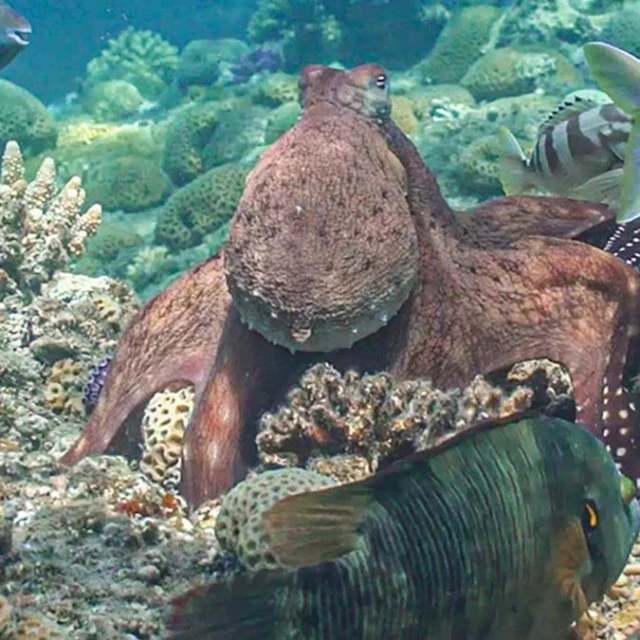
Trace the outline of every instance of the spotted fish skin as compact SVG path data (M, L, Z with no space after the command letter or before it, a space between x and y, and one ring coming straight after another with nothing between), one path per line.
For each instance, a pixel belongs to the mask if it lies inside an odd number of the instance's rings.
M416 455L392 469L364 481L314 494L318 498L340 495L339 505L348 505L350 495L370 491L372 498L359 526L359 542L352 551L333 560L287 572L265 572L199 588L180 599L170 626L173 640L380 640L400 637L404 640L555 640L578 615L556 581L569 524L581 520L586 499L599 508L599 529L589 534L590 555L574 570L588 603L601 597L622 570L638 531L639 509L635 500L628 504L621 498L619 473L603 445L580 426L543 416L476 429L448 441L440 448Z

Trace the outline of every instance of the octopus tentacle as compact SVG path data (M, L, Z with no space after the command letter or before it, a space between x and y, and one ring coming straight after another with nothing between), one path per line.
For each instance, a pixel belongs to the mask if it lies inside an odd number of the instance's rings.
M73 465L87 455L99 455L106 451L127 419L157 391L175 381L191 382L195 387L196 399L202 391L210 363L213 358L230 301L225 283L221 256L210 259L180 278L155 298L146 303L133 318L120 340L100 397L83 433L61 460L62 464Z
M256 332L248 329L241 321L236 309L232 306L220 337L219 348L205 387L186 431L183 452L182 494L191 506L196 507L206 499L228 490L243 477L250 463L255 463L254 443L255 429L259 415L271 406L278 390L289 377L295 360L290 352L269 342Z
M603 204L558 197L550 198L542 196L521 196L497 199L486 203L468 212L455 212L461 234L465 240L479 246L505 246L523 237L531 235L541 235L567 239L575 238L596 226L615 218L615 211Z

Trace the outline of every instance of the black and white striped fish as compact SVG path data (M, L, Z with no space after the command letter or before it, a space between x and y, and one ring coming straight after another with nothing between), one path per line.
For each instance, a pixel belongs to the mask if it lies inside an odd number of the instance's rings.
M500 179L506 195L514 195L537 189L560 195L607 203L614 207L619 203L625 148L633 123L631 117L611 102L600 104L593 98L585 98L578 94L564 102L540 125L538 138L530 156L526 157L514 135L503 126L500 131L502 150L499 168Z

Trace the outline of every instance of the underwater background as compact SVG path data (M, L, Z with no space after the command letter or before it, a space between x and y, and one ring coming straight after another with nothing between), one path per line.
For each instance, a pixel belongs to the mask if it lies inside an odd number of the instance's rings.
M65 234L34 223L32 243L21 251L19 267L0 276L0 640L94 639L157 640L165 636L166 602L202 577L224 572L236 561L213 542L221 501L209 501L190 514L178 492L182 436L193 407L193 388L170 388L154 396L142 415L143 452L134 463L122 456L100 456L63 475L57 461L78 436L99 395L119 336L139 306L223 246L248 174L268 147L299 119L298 74L307 63L349 68L364 63L381 63L389 72L393 119L418 148L452 206L462 209L504 195L499 173L501 127L509 128L529 155L541 124L569 94L595 89L581 49L587 41L604 40L640 57L640 0L287 0L75 1L15 0L12 4L33 26L30 44L0 74L0 150L7 148L2 165L0 250L22 236L12 212L35 205L54 219ZM310 424L319 403L339 425L358 419L382 398L394 398L388 419L403 430L408 405L424 424L435 418L458 426L534 404L533 379L555 399L571 395L567 373L546 362L510 371L506 387L480 377L464 390L448 391L397 385L383 375L375 381L344 376L327 366L309 372L296 394L295 420L285 412L266 415L261 422L261 467L306 465L307 459L293 462L278 448L296 420ZM640 617L640 546L635 545L626 570L601 605L592 607L593 626L581 638L623 640ZM375 472L383 448L391 460L402 446L395 440L372 446L351 432L340 452L328 447L317 471L346 482ZM347 408L331 406L328 399L341 394L358 399ZM0 251L0 266L13 261Z

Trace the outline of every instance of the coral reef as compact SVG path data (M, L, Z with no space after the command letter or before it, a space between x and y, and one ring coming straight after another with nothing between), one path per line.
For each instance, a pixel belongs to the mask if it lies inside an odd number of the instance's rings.
M2 78L0 82L0 148L4 148L7 143L12 140L16 140L24 153L29 157L55 146L57 137L57 125L43 104L35 97L24 89Z
M165 92L173 77L178 66L178 49L163 39L160 35L148 30L137 30L132 27L127 27L115 38L110 40L99 56L91 60L87 66L87 78L85 82L86 87L109 80L124 80L136 86L142 95L149 100L156 100Z
M144 104L144 99L137 87L133 84L124 80L110 80L95 84L89 87L82 97L82 102L90 114L100 121L117 121L137 113Z
M277 502L286 497L335 485L336 481L322 474L298 468L297 467L260 473L240 483L225 496L216 519L215 532L222 551L235 555L243 567L253 571L282 568L271 552L262 523L262 515Z
M398 381L388 374L362 375L354 371L341 374L328 364L315 365L301 376L299 385L288 392L286 402L277 412L264 414L260 420L257 442L261 465L299 466L330 475L343 482L370 474L413 451L423 449L447 435L483 419L504 417L534 406L558 407L566 404L572 391L569 379L559 366L546 361L533 361L516 367L507 374L504 388L493 385L479 375L467 388L446 391L435 388L428 380Z
M168 388L154 395L145 407L141 425L143 454L140 463L140 469L151 481L169 490L177 491L180 479L180 464L184 432L194 406L194 389L187 386L175 390Z
M255 75L264 72L272 73L278 71L282 65L282 56L276 49L267 47L259 47L242 55L230 68L234 84L242 84L247 82Z
M247 45L240 40L230 39L206 40L196 40L189 42L181 52L176 77L176 82L179 88L184 91L190 86L199 85L213 85L219 79L223 72L223 63L232 63L238 58L247 53L248 49Z
M488 43L492 28L500 13L499 9L488 5L465 7L451 19L438 38L432 52L418 67L418 72L426 79L436 83L450 83L459 81L464 75L472 64L482 55L484 45Z
M230 163L210 170L192 182L178 190L171 196L160 212L155 231L155 241L172 249L184 249L199 243L205 235L216 230L231 218L241 197L248 168L235 163Z
M121 210L127 212L136 212L146 210L163 203L171 192L172 186L171 182L160 166L156 162L134 155L119 155L105 160L88 171L85 186L88 196L93 200L99 202L105 210Z
M162 166L175 185L180 186L191 181L204 172L204 150L219 122L220 113L214 104L204 102L191 105L176 115L170 123L167 131L165 148Z
M82 214L85 194L79 178L72 178L59 193L56 187L56 175L54 161L49 158L43 162L34 180L28 184L24 178L24 165L18 144L14 141L7 143L2 160L0 179L0 299L9 294L19 292L26 296L39 293L43 283L49 281L55 272L67 266L71 257L80 257L84 251L84 243L87 237L95 234L101 222L101 207L95 204Z

